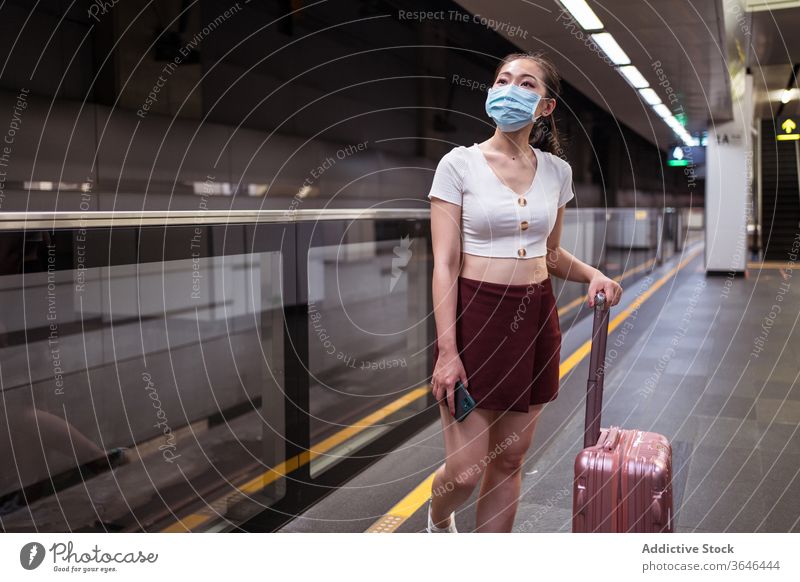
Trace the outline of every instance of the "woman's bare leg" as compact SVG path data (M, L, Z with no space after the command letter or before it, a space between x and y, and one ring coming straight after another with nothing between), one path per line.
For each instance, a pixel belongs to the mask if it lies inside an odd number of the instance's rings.
M517 510L521 485L521 468L534 435L535 429L543 404L530 405L528 413L511 412L500 413L495 423L491 426L489 444L484 454L488 455L477 505L476 532L511 532ZM494 452L499 444L501 453Z
M469 498L480 480L483 467L480 461L484 457L489 441L489 428L496 413L493 411L475 408L464 421L458 423L452 416L446 404L442 401L439 405L442 421L447 461L436 470L432 486L431 517L436 527L447 527L449 523L449 516Z

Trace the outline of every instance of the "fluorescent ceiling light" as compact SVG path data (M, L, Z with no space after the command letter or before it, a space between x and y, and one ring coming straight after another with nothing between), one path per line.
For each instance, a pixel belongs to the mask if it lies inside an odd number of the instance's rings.
M607 32L592 34L591 36L592 40L597 44L615 65L626 65L630 64L630 59L618 44L611 34Z
M680 130L680 126L667 122L667 123L673 131L674 132L679 135L683 134L682 133Z
M664 119L665 122L678 133L682 133L683 127L674 117L669 117Z
M745 9L747 12L768 11L772 12L781 9L800 7L800 0L746 0L745 5Z
M559 0L564 7L580 25L585 30L599 30L603 28L603 24L594 12L584 0Z
M640 93L647 103L651 105L657 105L663 103L658 96L652 88L640 88Z
M649 87L649 83L643 76L636 66L631 65L623 66L618 69L634 87L640 89Z
M776 89L767 92L770 101L779 101L786 104L797 98L800 94L797 88L794 87L789 89Z
M653 109L660 117L665 118L671 117L672 115L669 109L666 105L662 104L658 104L653 107Z

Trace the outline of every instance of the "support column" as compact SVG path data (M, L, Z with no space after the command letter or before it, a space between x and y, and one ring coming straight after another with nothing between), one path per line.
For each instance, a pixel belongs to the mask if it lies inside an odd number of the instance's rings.
M734 120L720 124L713 124L709 129L706 156L705 209L705 267L708 274L719 274L744 273L747 259L747 224L752 211L751 172L754 143L752 132L753 109L752 100L752 75L745 75L744 89L738 97L734 95L733 108Z

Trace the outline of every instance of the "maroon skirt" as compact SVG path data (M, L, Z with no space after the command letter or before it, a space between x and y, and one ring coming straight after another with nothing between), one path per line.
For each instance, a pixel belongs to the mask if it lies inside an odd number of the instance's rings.
M456 337L457 346L468 381L468 390L475 400L477 407L491 410L528 412L530 405L553 401L558 395L561 335L556 304L550 277L539 284L510 285L469 279L459 276L457 280ZM434 368L438 357L438 345L434 344Z

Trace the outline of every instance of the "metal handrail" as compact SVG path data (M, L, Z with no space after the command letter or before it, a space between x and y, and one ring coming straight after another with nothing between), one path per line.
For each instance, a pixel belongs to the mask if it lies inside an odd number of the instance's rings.
M289 223L326 220L423 219L430 219L430 209L378 209L369 208L365 209L313 209L291 210L218 210L132 211L41 212L0 212L0 230L118 227L125 226L160 226L189 224Z

